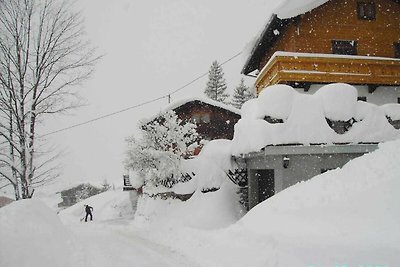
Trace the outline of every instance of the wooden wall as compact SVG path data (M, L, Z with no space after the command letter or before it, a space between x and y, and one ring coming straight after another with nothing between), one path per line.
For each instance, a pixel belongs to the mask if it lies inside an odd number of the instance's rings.
M400 4L390 0L375 0L376 10L376 19L371 21L358 19L357 10L357 0L331 0L325 4L303 15L299 16L297 20L292 20L269 52L265 55L260 64L260 70L266 64L275 51L281 51L310 53L321 53L328 54L332 53L332 40L357 40L357 51L358 55L364 55L384 57L395 57L394 42L400 42Z
M223 139L233 139L234 127L235 123L240 119L240 115L224 109L214 106L199 101L189 102L175 109L175 111L179 118L185 121L189 121L194 114L199 115L210 114L210 123L196 123L197 127L197 131L201 138L206 140Z

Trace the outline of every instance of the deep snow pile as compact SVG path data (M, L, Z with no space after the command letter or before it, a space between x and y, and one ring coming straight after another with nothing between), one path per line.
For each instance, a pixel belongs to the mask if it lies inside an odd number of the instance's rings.
M74 266L73 258L74 250L79 250L71 236L71 233L63 225L55 212L49 208L42 202L38 200L20 200L0 209L0 266L18 266L22 267L27 266L66 266L64 267Z
M194 193L190 199L184 202L174 199L163 200L159 198L152 198L145 195L139 198L138 206L135 215L135 225L139 227L148 228L158 227L161 225L173 225L178 228L183 227L191 227L199 229L214 229L226 227L234 223L239 219L242 212L236 192L237 187L228 181L217 191L213 192L203 193L199 190Z
M237 223L228 228L216 231L207 231L185 227L181 224L177 227L171 223L159 224L147 233L150 238L190 255L203 266L374 266L397 266L400 262L400 196L399 192L400 188L400 140L385 143L376 151L351 161L342 168L325 173L305 182L300 183L283 191L255 207ZM180 215L176 213L172 217L183 220L188 214ZM198 209L208 210L209 206L204 202Z
M246 102L242 108L242 118L235 126L234 138L232 144L232 153L237 154L257 151L268 145L301 143L299 144L325 143L348 143L371 142L382 142L396 139L400 137L400 131L395 129L388 121L387 116L395 120L400 116L399 105L395 104L380 107L373 104L357 101L357 90L353 86L341 83L325 85L313 95L307 95L299 93L289 85L274 85L267 88L260 93L259 97ZM355 121L349 130L343 134L338 134L329 126L327 119L333 121L349 121L354 119ZM269 117L283 121L283 123L270 123L263 119Z
M194 179L185 185L184 183L178 184L175 189L179 191L186 187L191 189L193 193L196 190L203 191L215 188L220 188L223 183L227 181L226 171L233 169L233 164L231 160L231 140L220 139L218 140L213 140L207 143L197 157L183 162L183 169L188 172L195 174Z
M215 229L226 226L235 219L233 209L228 209L232 191L223 183L219 191L205 194L196 193L187 203L157 200L140 204L142 210L154 210L151 217L137 216L133 224L116 225L108 220L91 224L79 223L67 225L73 233L63 226L53 211L37 200L19 201L0 209L0 266L112 266L126 266L132 262L144 266L154 266L170 260L166 266L253 266L398 266L400 251L400 178L400 139L380 145L378 150L353 160L340 169L334 170L288 188L257 206L235 224L223 229ZM126 203L128 199L124 192L110 192L93 197L86 203L94 206L100 217L109 218L117 214L109 209L115 203ZM72 207L63 211L62 217L78 219L81 206Z

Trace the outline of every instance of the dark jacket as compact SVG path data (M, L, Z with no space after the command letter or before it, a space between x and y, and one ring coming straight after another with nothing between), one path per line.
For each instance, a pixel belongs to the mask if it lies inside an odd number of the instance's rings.
M86 205L85 208L86 213L91 213L91 212L93 209L94 208L88 205Z

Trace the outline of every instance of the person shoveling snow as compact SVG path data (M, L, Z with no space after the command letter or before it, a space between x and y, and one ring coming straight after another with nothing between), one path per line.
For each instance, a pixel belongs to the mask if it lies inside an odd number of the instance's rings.
M85 217L85 221L86 223L89 215L90 217L91 222L93 219L92 213L93 209L94 208L88 205L85 205L85 210L86 214Z

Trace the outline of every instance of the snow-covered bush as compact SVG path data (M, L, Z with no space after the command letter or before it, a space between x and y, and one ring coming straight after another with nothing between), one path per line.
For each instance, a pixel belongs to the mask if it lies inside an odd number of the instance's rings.
M195 123L185 122L178 118L175 112L171 110L149 122L142 122L140 126L141 137L137 138L133 136L127 139L128 148L126 153L125 166L129 169L134 171L144 178L144 184L151 186L157 186L162 185L170 187L181 180L182 175L181 170L181 160L188 157L192 153L193 145L197 142L198 136Z

